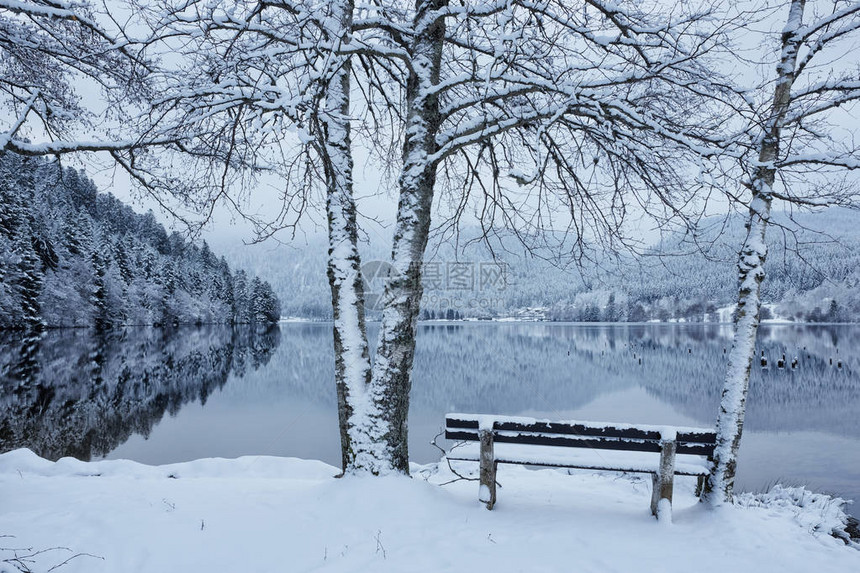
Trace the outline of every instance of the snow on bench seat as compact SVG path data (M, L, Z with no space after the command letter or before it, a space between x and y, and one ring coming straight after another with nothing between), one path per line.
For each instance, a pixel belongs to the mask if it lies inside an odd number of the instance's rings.
M557 433L550 430L564 431L565 427L575 428L586 427L590 430L590 434L596 434L597 430L602 430L610 436L612 431L637 432L643 436L656 437L665 432L670 433L674 432L682 439L689 438L691 441L699 437L705 441L713 441L716 437L713 429L694 427L650 425L646 424L631 424L615 422L601 422L577 420L552 420L520 416L502 416L478 414L456 413L450 413L445 416L448 427L466 427L459 424L455 426L451 422L473 422L475 428L489 429L493 428L501 429L505 426L515 425L528 426L536 428L541 427L546 433Z

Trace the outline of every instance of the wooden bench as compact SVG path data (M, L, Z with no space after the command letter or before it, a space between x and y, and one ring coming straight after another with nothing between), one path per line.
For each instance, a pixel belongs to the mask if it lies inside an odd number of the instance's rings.
M711 429L687 428L570 421L556 422L520 417L506 417L471 414L447 414L445 438L457 442L446 455L449 460L475 461L480 463L480 482L479 499L491 510L496 502L496 472L498 463L627 472L651 473L653 485L651 504L651 513L660 518L660 500L667 500L670 519L674 475L699 476L697 495L701 494L705 476L710 472L717 434Z

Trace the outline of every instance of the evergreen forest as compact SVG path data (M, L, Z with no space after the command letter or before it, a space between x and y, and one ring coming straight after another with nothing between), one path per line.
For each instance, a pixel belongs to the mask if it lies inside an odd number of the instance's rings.
M109 193L101 192L86 174L53 161L0 152L0 328L37 329L48 327L94 327L101 330L124 325L232 324L270 324L280 319L280 302L269 283L240 270L232 270L226 261L213 253L206 242L196 246L177 232L168 233L151 212L141 215Z

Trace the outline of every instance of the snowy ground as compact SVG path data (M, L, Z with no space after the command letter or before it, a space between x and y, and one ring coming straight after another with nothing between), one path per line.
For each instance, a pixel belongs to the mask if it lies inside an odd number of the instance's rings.
M761 507L728 507L715 512L704 509L692 496L692 482L679 477L673 524L658 523L649 514L650 478L540 470L503 466L499 470L499 501L492 513L477 503L477 483L462 481L440 486L455 477L446 469L415 468L413 477L331 479L337 470L320 462L287 458L247 457L234 460L213 459L156 467L125 461L81 462L68 458L52 464L24 449L0 455L0 535L0 547L45 549L59 546L95 556L79 556L58 570L66 572L256 572L351 571L434 572L479 570L496 573L522 571L635 572L847 572L860 571L860 550L845 545L825 532L837 511L834 503L805 503L806 510L784 502ZM62 549L37 555L32 571L44 571L73 554ZM0 571L16 571L8 564L0 564ZM2 551L0 560L11 558L12 551Z

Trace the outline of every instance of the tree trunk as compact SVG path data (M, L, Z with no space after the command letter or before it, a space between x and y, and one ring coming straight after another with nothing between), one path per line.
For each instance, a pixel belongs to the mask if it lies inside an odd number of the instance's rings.
M357 242L357 220L353 189L350 122L350 85L351 63L347 56L337 63L326 96L325 109L321 118L322 134L321 148L324 154L327 190L327 211L329 242L327 273L332 297L335 374L343 472L369 471L377 474L383 460L379 460L381 437L374 434L376 418L373 401L367 396L371 370L366 330L364 299ZM345 34L341 39L346 44L352 20L353 2L333 2L332 18L339 22Z
M395 270L386 285L383 296L384 306L379 342L373 368L373 397L384 421L384 446L393 471L408 474L408 433L407 428L411 375L415 346L415 332L423 289L421 283L421 267L428 238L437 164L429 158L436 150L436 137L440 122L438 97L432 90L439 82L442 48L445 31L444 19L432 19L432 12L446 5L448 0L416 0L415 32L410 47L412 65L407 85L407 116L403 154L403 167L399 182L400 196L392 252L392 264Z
M796 33L802 22L805 0L792 0L788 20L782 35L782 49L772 106L759 143L758 163L754 170L751 185L752 191L745 243L739 254L739 291L733 343L717 421L717 440L713 467L706 484L703 500L715 505L731 502L737 463L737 455L742 434L751 366L753 360L761 306L760 287L765 275L764 268L767 252L765 235L772 205L772 190L776 173L775 163L778 157L781 132L790 103L800 39Z
M721 397L720 411L717 423L717 445L714 457L714 465L702 498L716 505L725 501L730 501L735 475L738 450L742 432L751 365L753 359L761 306L760 286L764 276L764 265L766 258L765 234L771 206L770 195L756 192L750 206L746 240L740 254L738 266L740 283L733 346L730 354L727 374Z

